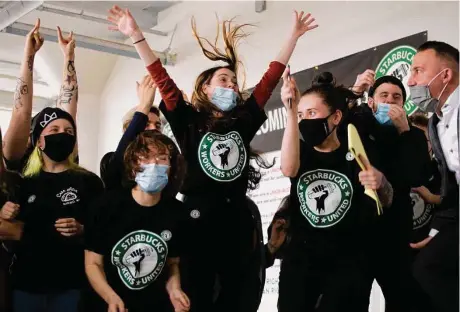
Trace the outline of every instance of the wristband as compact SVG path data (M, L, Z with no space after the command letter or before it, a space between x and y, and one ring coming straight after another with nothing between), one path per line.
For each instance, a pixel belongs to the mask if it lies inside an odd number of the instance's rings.
M141 39L133 43L133 45L134 45L141 42L147 40L144 38L142 39Z

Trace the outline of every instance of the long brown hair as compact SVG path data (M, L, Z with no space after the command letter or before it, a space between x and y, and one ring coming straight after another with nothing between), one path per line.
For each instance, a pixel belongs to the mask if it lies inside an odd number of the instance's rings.
M203 91L203 85L208 84L217 70L222 68L226 68L234 72L237 78L240 76L243 80L243 84L238 84L239 88L239 100L238 104L242 105L245 95L240 90L244 90L244 85L245 77L243 65L239 59L237 52L237 47L241 39L245 38L249 35L244 31L244 27L254 25L248 24L238 25L234 23L234 19L224 20L221 24L217 21L217 33L213 43L206 38L200 36L197 30L195 18L192 16L191 23L192 31L204 55L211 61L220 61L227 65L213 67L204 71L197 77L191 99L191 103L199 112L211 113L219 111ZM221 32L222 26L222 37L225 47L225 52L218 48L218 42Z

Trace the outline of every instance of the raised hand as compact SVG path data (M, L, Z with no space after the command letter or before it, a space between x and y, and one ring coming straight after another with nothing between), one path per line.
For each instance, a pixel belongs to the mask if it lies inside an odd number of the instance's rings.
M315 20L316 19L312 17L310 13L307 13L304 17L304 13L302 10L299 15L298 11L294 11L293 14L293 25L292 34L295 38L299 38L307 32L318 27L318 25L314 24Z
M115 31L119 31L126 36L131 37L135 32L139 30L139 28L135 20L128 9L123 10L116 5L111 8L107 19L115 25L109 26L109 29Z
M73 58L74 57L75 41L73 37L73 32L71 31L68 37L63 37L62 32L59 26L57 26L58 42L62 52L63 52L64 56L71 58Z
M39 51L42 46L44 42L44 38L40 35L39 31L40 27L40 19L37 19L34 28L30 31L26 37L25 51L29 56L33 56L34 55Z
M141 83L136 82L137 86L137 95L141 106L150 108L153 104L157 87L150 75L146 75L141 82Z
M281 99L283 103L288 111L292 110L293 112L297 114L297 106L300 99L300 93L297 87L295 79L292 77L288 78L290 71L289 67L286 67L282 77L283 83L281 90ZM289 106L289 99L291 99L291 106Z
M353 87L352 86L352 91L357 94L361 94L366 91L368 91L370 87L374 84L375 80L375 73L373 70L369 69L364 72L358 75L355 83Z
M7 220L12 220L18 215L19 211L19 205L8 201L3 206L0 211L0 218Z

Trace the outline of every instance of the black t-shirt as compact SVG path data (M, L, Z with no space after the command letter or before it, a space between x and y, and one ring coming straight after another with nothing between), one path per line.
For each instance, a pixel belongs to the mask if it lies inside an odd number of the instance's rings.
M425 202L420 195L414 192L411 192L412 205L413 209L413 225L412 242L416 243L421 241L427 237L431 228L430 226L430 222L436 208L436 205ZM431 174L429 178L424 186L433 194L439 194L440 190L441 178L435 159L434 161L433 159L428 169Z
M292 234L292 241L288 248L295 252L300 243L313 258L322 258L342 254L351 254L353 249L362 247L366 238L367 229L377 212L375 203L371 198L364 194L364 189L360 183L358 175L361 170L343 142L337 150L327 153L320 152L308 147L301 141L300 157L301 161L298 175L291 179L291 204L289 205L291 221L290 230Z
M40 172L38 176L30 178L24 178L22 182L19 201L20 207L20 212L17 219L24 222L24 231L20 242L15 247L16 259L12 268L14 288L34 292L46 292L50 291L81 288L85 283L84 260L84 248L82 236L65 237L58 232L55 227L56 220L62 218L74 218L80 223L85 225L88 217L90 203L103 192L103 186L101 180L94 174L83 169L75 170L71 169L61 173L54 173Z
M264 110L259 107L252 94L244 103L214 122L209 128L207 124L211 118L206 114L199 112L185 102L181 96L173 111L168 111L163 101L160 105L160 109L171 126L172 131L187 162L187 174L181 192L189 196L199 194L215 194L222 197L229 196L245 196L248 183L249 159L250 143L258 130L267 118Z
M184 229L184 222L187 216L181 202L174 199L163 199L156 205L152 207L145 207L138 204L132 196L131 190L124 189L122 190L108 192L95 203L92 209L94 215L86 230L86 248L104 257L104 269L108 283L120 297L123 301L127 309L135 311L154 311L168 300L165 288L165 283L168 277L167 258L180 257L183 247L182 233Z

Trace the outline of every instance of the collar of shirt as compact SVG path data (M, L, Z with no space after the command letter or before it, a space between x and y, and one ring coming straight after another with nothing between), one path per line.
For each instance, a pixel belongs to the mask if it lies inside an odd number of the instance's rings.
M450 114L455 113L459 106L459 87L457 87L454 91L448 98L441 109L442 115L443 116L437 115L440 120L444 118L450 119Z

